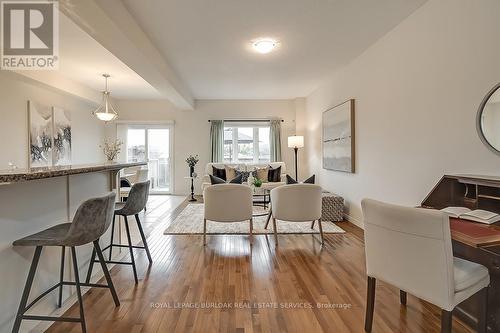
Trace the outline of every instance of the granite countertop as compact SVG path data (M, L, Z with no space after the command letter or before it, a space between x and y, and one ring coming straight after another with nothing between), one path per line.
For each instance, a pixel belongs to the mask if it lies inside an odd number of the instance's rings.
M60 166L45 168L18 169L0 170L0 184L4 184L49 178L65 176L86 173L117 170L130 167L147 165L145 162L127 163L121 163L116 163L94 164Z

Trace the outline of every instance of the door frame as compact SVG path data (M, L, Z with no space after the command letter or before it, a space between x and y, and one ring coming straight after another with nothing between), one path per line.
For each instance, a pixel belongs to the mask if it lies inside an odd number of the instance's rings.
M149 140L147 130L150 129L169 129L169 139L170 161L170 165L169 169L170 175L170 182L169 191L159 191L161 192L152 191L151 193L155 195L170 195L174 193L175 180L175 162L174 143L175 137L174 133L175 129L175 121L134 121L120 120L115 122L116 124L116 128L118 128L118 125L126 125L128 128L145 129L146 163L149 163L148 138ZM125 154L127 153L126 146L125 148ZM116 131L116 136L118 135L118 131Z

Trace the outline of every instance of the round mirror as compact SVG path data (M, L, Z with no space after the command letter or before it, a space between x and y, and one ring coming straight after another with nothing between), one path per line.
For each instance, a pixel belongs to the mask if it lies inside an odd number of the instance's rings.
M497 84L494 88L490 90L481 103L477 116L477 128L480 138L487 147L498 154L500 154L500 84Z

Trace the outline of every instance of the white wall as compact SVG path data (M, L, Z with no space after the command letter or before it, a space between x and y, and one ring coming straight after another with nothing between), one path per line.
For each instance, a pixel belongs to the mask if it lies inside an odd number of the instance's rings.
M0 159L0 170L8 168L8 163L11 162L20 167L27 167L28 161L28 135L27 112L27 101L32 100L41 105L60 107L71 111L72 123L72 156L73 164L92 163L104 161L104 156L100 150L99 145L104 137L104 124L96 119L91 115L93 105L81 99L60 92L17 74L6 71L0 71L0 146L1 150Z
M254 100L250 101L240 100L197 100L195 110L179 110L166 101L148 100L141 101L121 100L117 105L121 121L162 121L171 120L175 121L174 130L174 194L186 194L190 191L187 181L183 178L190 173L184 160L191 154L198 154L201 160L195 169L201 177L204 173L205 166L209 161L209 136L210 126L209 119L245 119L280 118L286 120L282 124L282 144L283 160L287 163L287 167L291 167L293 163L293 151L289 150L286 145L287 136L295 134L295 104L293 100ZM110 125L107 134L110 138L115 136L114 128ZM200 193L199 178L196 188L196 192Z
M347 212L353 222L362 223L360 201L366 197L407 205L418 205L444 173L500 174L500 158L483 146L476 132L475 125L476 111L483 97L500 79L500 45L497 41L500 31L500 2L496 0L430 0L361 55L333 76L308 97L304 124L307 134L306 140L307 160L310 171L318 175L320 184L329 190L343 195L347 202ZM350 98L356 99L356 173L352 174L323 170L321 164L321 115L324 110Z

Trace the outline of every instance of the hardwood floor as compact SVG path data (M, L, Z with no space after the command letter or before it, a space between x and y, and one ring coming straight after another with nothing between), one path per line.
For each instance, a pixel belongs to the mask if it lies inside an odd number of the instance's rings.
M176 208L167 202L169 197L151 197L145 222L154 263L148 270L146 254L139 250L137 256L139 284L135 286L130 266L116 266L110 271L122 305L116 309L108 290L93 289L84 296L86 321L89 332L363 332L366 291L366 281L362 230L347 222L338 224L348 232L344 234L325 234L325 246L321 249L317 235L279 235L279 248L275 249L272 235L255 236L253 247L246 236L207 236L207 247L202 246L202 236L176 235L163 235L164 230L186 205L186 201ZM377 283L373 332L440 332L440 310L409 295L407 308L399 305L399 290L383 283ZM79 324L55 323L47 332L80 332ZM453 320L454 332L473 332L457 320ZM73 306L65 315L78 315L78 306ZM210 305L201 309L202 304Z

